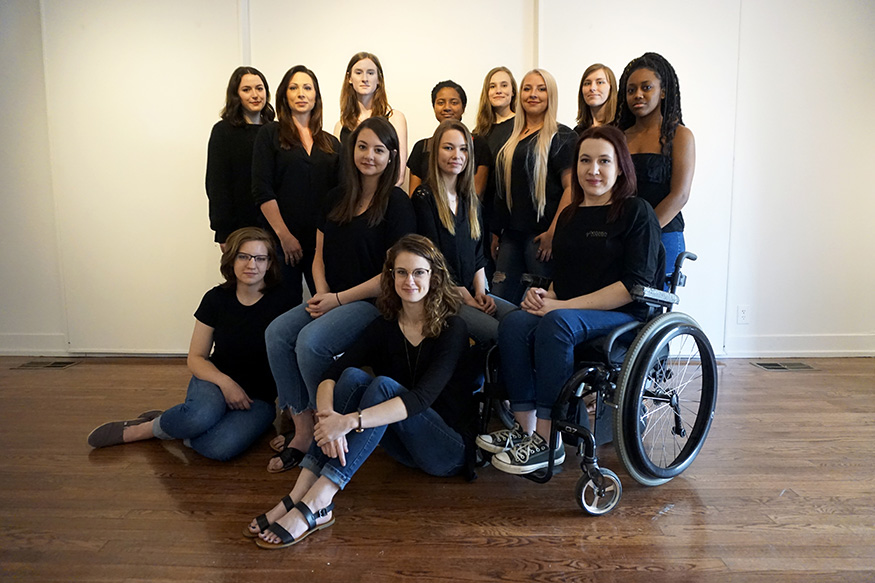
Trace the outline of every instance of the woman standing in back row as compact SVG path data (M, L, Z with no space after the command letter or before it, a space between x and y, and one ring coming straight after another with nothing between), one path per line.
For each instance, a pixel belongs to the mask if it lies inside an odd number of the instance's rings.
M209 139L206 175L206 190L209 201L210 226L215 233L215 240L224 252L226 237L239 228L261 226L260 212L252 197L251 178L253 150L255 139L263 124L273 121L275 114L274 109L270 104L270 93L267 81L261 72L251 67L238 67L231 75L226 91L225 105L221 113L221 120L214 125Z
M371 117L386 117L393 126L398 137L400 170L396 185L400 186L404 182L407 157L407 125L405 115L400 111L392 108L388 102L382 66L376 55L366 52L360 52L353 55L347 66L340 97L341 111L340 119L335 126L334 133L344 146L352 131L356 129L361 122Z
M662 240L666 253L666 274L673 272L676 257L685 250L684 221L681 210L688 201L695 167L695 144L692 132L683 125L678 77L671 64L658 53L646 53L628 64L621 77L620 86L625 93L618 115L618 126L625 132L637 176L638 196L649 202L654 209L662 231Z
M582 76L578 93L578 108L576 132L580 135L587 129L594 126L609 125L614 121L617 107L618 93L616 78L612 70L604 65L597 63L587 67Z
M327 192L337 185L340 144L331 134L322 130L322 100L316 75L302 64L288 70L280 83L277 98L278 123L266 125L258 134L252 160L252 177L254 197L280 244L278 251L283 272L284 285L291 294L295 305L300 304L303 298L302 274L305 278L312 294L316 292L311 269L316 245L315 237L322 202Z

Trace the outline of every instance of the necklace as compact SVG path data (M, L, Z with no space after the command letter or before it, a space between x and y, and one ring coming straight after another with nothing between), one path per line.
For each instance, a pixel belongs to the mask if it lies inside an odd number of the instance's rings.
M411 359L408 346L410 343L402 334L408 367L411 377L411 390L416 384L416 375L418 367L419 357L421 353L422 341L416 348L416 355L415 362L411 364Z

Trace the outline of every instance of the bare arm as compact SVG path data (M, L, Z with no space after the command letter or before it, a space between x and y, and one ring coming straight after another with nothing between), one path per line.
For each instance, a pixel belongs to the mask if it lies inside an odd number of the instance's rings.
M689 198L695 167L695 144L692 132L684 126L678 126L672 146L672 176L669 194L656 206L655 211L660 227L664 227L683 209Z
M196 320L187 359L187 364L190 371L197 378L217 385L224 395L227 405L232 409L249 409L252 401L239 384L230 377L222 372L208 359L213 346L213 338L214 328Z
M408 154L407 127L406 118L402 112L398 110L393 110L392 114L389 120L395 128L399 141L399 176L396 185L402 188L406 177L406 166ZM409 189L412 193L413 188Z
M617 281L594 292L566 300L559 300L555 298L555 294L552 290L548 291L538 288L531 289L523 301L522 308L529 313L542 316L556 309L571 309L612 310L632 302L631 296L623 283Z
M374 298L378 296L380 292L380 279L381 275L378 274L370 279L350 289L337 292L330 292L318 293L308 301L306 310L314 319L341 305L364 299Z
M475 173L474 180L475 191L478 197L482 200L485 193L489 175L489 167L484 165L480 166L477 166Z
M330 290L325 275L325 270L323 256L324 235L322 231L317 228L316 235L316 246L312 269L313 276L317 294L322 293L328 293Z
M411 172L409 173L408 190L408 194L412 196L413 192L422 184L422 180Z
M335 124L333 133L335 137L339 140L341 135L342 125L342 123L339 119L338 122Z

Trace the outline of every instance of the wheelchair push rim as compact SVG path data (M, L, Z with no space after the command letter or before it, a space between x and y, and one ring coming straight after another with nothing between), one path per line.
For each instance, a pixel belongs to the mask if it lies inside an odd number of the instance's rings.
M686 470L698 454L709 431L716 405L717 385L716 359L707 338L693 318L681 313L666 313L646 324L630 347L618 380L614 430L618 454L630 475L638 482L650 486L662 484Z

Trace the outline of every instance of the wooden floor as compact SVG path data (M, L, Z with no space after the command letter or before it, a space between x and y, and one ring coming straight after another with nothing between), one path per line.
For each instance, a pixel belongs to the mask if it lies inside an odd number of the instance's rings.
M87 433L102 421L132 417L147 409L169 407L180 400L189 376L181 359L86 359L64 370L15 370L26 358L2 357L0 369L0 581L110 581L114 582L249 581L599 581L647 582L656 581L875 581L875 359L811 359L815 371L765 372L745 360L721 361L719 406L710 437L693 467L667 485L647 489L628 477L610 446L601 449L602 465L615 470L623 481L624 495L617 509L600 519L584 516L573 498L579 470L570 456L565 471L543 486L485 467L476 483L432 478L398 465L379 450L337 498L336 524L288 550L265 552L240 535L244 525L287 493L298 471L275 475L265 473L268 437L237 461L222 464L201 458L178 442L152 441L93 451L86 444Z

